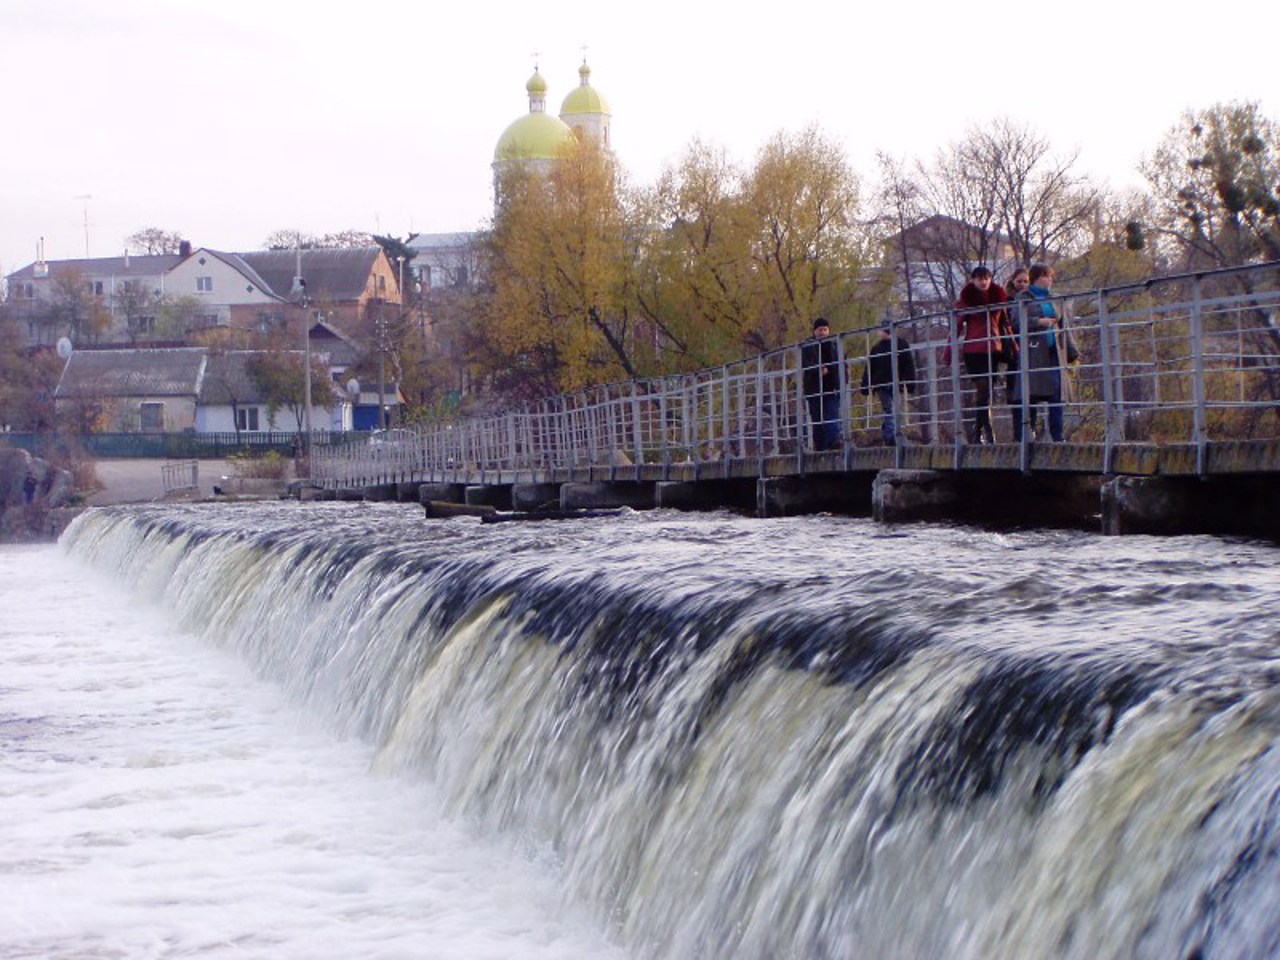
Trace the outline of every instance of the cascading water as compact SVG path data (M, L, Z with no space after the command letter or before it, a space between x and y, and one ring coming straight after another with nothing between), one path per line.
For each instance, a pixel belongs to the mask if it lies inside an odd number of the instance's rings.
M1273 546L1199 538L1114 540L1067 532L998 534L948 527L887 528L833 517L770 522L657 513L551 524L483 526L470 519L424 523L419 512L392 505L274 504L106 509L85 514L63 538L71 552L174 608L183 627L237 652L341 730L372 741L385 768L420 771L446 793L452 811L484 831L501 831L558 858L563 881L636 956L744 958L931 957L1259 957L1280 955L1280 587Z

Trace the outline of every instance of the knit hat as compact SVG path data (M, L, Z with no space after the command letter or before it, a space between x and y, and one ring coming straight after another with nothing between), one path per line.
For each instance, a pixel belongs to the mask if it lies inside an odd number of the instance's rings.
M820 327L830 327L829 321L822 317L818 317L813 322L812 326L813 330L817 330Z

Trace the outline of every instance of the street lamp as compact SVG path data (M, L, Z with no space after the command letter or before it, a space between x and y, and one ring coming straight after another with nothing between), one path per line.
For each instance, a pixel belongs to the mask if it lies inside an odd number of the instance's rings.
M310 448L312 428L311 415L312 400L311 391L311 364L308 309L309 303L306 288L306 281L302 276L300 247L296 247L296 267L292 293L301 311L304 342L304 415L305 435L301 451L310 477Z

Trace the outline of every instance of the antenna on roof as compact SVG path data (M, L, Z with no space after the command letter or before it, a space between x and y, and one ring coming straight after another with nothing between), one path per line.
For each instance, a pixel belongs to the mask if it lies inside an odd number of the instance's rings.
M86 258L90 258L89 231L89 225L87 209L88 201L92 199L92 195L78 195L72 198L83 202L83 225L85 237L85 254Z
M44 278L48 276L49 272L48 264L44 259L44 239L42 236L37 243L37 258L33 268L33 276L37 278Z

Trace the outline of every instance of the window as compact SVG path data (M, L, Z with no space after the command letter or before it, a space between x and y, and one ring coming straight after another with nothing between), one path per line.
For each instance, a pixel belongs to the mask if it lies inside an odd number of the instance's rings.
M139 316L128 318L127 322L129 331L135 334L151 334L155 332L156 320L155 316Z
M236 415L237 429L240 431L257 431L260 429L259 424L259 408L255 407L241 408L237 410Z
M198 276L196 279L196 288L197 292L213 292L213 278L210 276Z
M35 293L34 284L30 282L23 282L19 288L19 297L26 299L35 299Z
M140 406L140 427L143 432L162 432L164 428L164 404L160 402L142 402Z
M103 281L90 281L86 283L86 287L89 294L93 296L102 296L104 291Z

